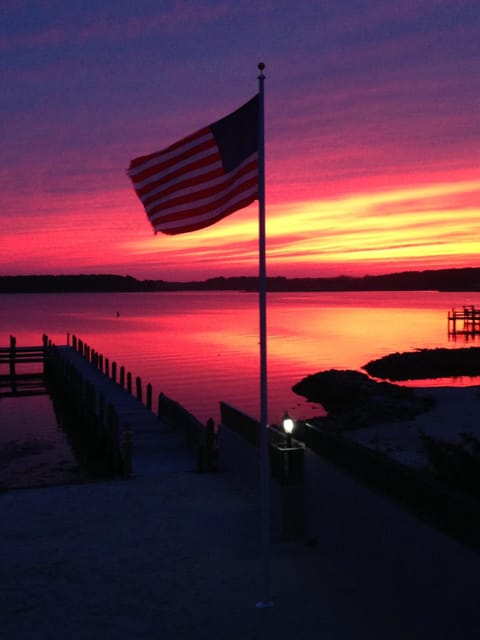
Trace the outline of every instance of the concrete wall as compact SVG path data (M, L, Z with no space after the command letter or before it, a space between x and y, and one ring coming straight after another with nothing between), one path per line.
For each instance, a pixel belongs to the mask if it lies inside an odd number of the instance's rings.
M232 475L242 483L246 485L249 490L256 491L260 485L260 450L255 446L243 438L237 433L221 423L218 427L217 437L218 439L218 470Z

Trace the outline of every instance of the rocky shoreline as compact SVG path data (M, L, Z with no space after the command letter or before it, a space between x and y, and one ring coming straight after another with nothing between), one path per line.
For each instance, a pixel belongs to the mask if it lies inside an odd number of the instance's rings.
M454 348L420 349L412 352L394 353L369 362L362 367L366 374L359 371L330 369L307 376L292 387L294 392L305 397L309 401L321 404L329 415L322 422L339 430L358 429L382 423L389 423L412 419L416 416L429 410L435 405L436 400L426 389L420 390L391 383L402 381L440 378L447 377L480 375L480 347Z
M468 376L480 376L480 347L470 347L468 348L452 348L420 349L412 352L394 353L369 362L362 367L369 375L386 380L397 381L413 380L445 377Z
M380 382L373 380L361 372L350 370L328 370L308 376L292 387L294 392L305 397L309 401L321 404L329 415L322 422L330 424L337 430L356 429L387 422L395 422L411 419L417 415L431 409L436 401L431 397L417 392L413 389L385 382Z

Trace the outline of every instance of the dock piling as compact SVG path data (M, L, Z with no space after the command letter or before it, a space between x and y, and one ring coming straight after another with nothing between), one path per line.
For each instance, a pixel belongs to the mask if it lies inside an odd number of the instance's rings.
M473 305L465 305L460 309L452 308L448 313L448 335L454 339L455 339L457 335L463 335L467 337L474 337L478 334L480 334L480 310Z

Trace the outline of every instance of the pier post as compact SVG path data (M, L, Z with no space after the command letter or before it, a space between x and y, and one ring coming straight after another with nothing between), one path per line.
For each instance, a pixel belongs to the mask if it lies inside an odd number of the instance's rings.
M127 391L130 393L132 393L132 376L131 372L128 372L127 375Z
M112 404L109 404L107 408L107 423L108 445L109 460L112 471L118 471L119 467L119 430L118 417L115 408Z
M132 433L131 427L128 423L125 428L123 447L123 475L126 477L131 477L132 473L132 456L133 452Z
M43 350L42 354L43 360L43 372L45 375L46 369L47 358L49 347L49 342L47 334L43 334L42 337L42 344Z
M105 397L103 393L100 393L99 396L98 409L98 413L99 421L103 428L105 425Z
M142 399L142 384L141 379L138 375L136 378L136 396L137 398L141 403Z
M117 382L117 364L114 360L112 363L111 370L111 378L113 382Z
M9 368L10 376L13 380L15 377L15 361L16 343L16 339L14 336L10 336L10 357Z
M125 369L123 365L120 368L120 378L119 383L123 388L125 385Z
M147 408L151 410L152 408L152 385L148 382L146 389L146 404Z
M161 418L163 414L163 410L162 409L164 396L163 392L160 392L158 396L157 413L157 417Z

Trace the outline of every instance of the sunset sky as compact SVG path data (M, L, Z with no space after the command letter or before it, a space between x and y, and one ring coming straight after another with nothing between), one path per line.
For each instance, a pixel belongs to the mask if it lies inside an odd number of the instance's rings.
M1 116L0 275L106 273L175 281L257 273L257 202L205 230L173 237L155 234L125 172L132 158L157 151L234 110L257 92L257 62L266 63L266 175L268 275L298 276L365 275L413 269L480 266L480 14L478 0L320 0L316 1L160 0L3 0L0 9L0 102Z

